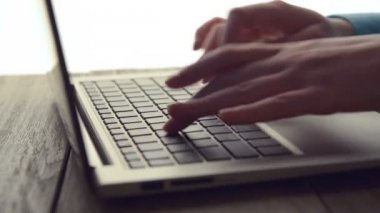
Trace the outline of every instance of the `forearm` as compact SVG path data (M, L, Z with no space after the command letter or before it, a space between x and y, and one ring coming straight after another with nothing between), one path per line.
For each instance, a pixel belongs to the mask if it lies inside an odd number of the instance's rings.
M348 14L334 15L328 17L334 29L336 36L355 35L380 34L380 13L365 13L361 14Z

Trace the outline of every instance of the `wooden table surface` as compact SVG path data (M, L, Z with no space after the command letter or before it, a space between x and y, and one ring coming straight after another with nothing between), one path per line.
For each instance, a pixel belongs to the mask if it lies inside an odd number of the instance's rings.
M10 76L0 77L0 212L34 212L38 213L49 212L218 212L303 212L356 212L360 213L373 212L380 212L380 169L376 169L329 175L311 177L239 186L152 196L111 200L102 200L93 195L85 179L77 157L70 149L65 139L61 124L54 106L52 96L48 87L46 76Z

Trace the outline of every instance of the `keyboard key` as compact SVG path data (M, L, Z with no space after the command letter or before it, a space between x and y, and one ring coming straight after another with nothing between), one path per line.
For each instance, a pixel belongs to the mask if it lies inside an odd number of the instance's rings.
M155 137L151 135L147 135L145 136L141 136L133 137L133 141L137 144L144 143L152 142L156 142L157 141L156 137Z
M146 101L150 100L145 97L131 97L133 98L129 98L129 101L133 103L142 102L148 102Z
M116 113L117 117L121 118L130 117L136 117L137 115L138 114L133 111L128 111L126 112L120 112Z
M101 114L111 114L112 113L111 110L107 109L101 109L103 110L99 110L97 111Z
M152 118L146 119L146 122L150 124L162 123L167 121L167 118L165 117L158 117L156 118Z
M207 139L211 138L209 134L203 131L204 132L193 132L185 133L186 136L191 140Z
M119 97L106 97L106 100L110 102L113 101L123 101L126 99L122 96L117 96Z
M138 87L134 86L127 86L129 87L125 87L121 89L124 94L124 95L128 97L129 95L139 93L137 94L142 94L141 90Z
M259 157L258 153L247 144L243 142L226 142L222 144L224 145L224 147L229 151L230 151L235 158L250 158Z
M172 145L167 145L168 150L171 152L177 152L190 151L193 149L187 144L170 144Z
M113 107L113 110L116 112L122 112L129 111L133 111L133 108L129 106L121 106L119 107Z
M186 141L183 137L179 136L164 136L166 137L162 137L161 139L164 144L167 145L171 144L186 143Z
M163 116L161 112L146 112L148 113L143 113L140 115L144 118L150 118L161 117Z
M119 80L115 80L115 83L119 85L134 85L134 82L132 80L128 79L117 79Z
M168 99L169 97L165 94L160 93L162 94L149 95L150 98L155 100L160 99Z
M223 126L224 124L222 121L218 120L201 120L200 122L203 126L208 127L219 126Z
M291 155L292 154L289 150L282 146L270 146L266 147L259 147L257 148L262 155L267 156L287 155Z
M117 123L117 120L114 118L107 118L109 119L104 119L104 123L107 124Z
M230 126L233 127L231 128L237 132L243 132L258 131L260 130L259 127L258 127L254 125L234 125Z
M144 152L147 151L162 150L163 148L161 144L159 143L154 142L152 143L147 143L139 144L137 145L139 149L139 150Z
M105 104L98 104L100 105L95 105L95 108L99 110L102 109L108 109L108 106Z
M148 78L136 78L138 79L134 79L135 83L141 86L148 85L156 85L155 83L152 79Z
M144 157L149 160L156 159L165 158L169 158L168 152L167 154L164 150L156 150L158 151L153 151L143 152Z
M118 92L119 90L119 89L115 87L113 88L100 88L100 89L103 93L106 92Z
M132 143L128 140L121 140L116 142L119 147L128 147L132 146Z
M110 106L112 107L125 106L129 106L129 103L125 101L120 101L116 102L109 102Z
M170 94L171 96L180 95L188 95L188 93L184 90L170 90L172 91L167 91L169 95Z
M127 161L140 160L140 156L135 152L130 152L132 153L128 153L124 155L124 157Z
M240 136L247 140L252 139L265 138L269 138L269 137L266 133L259 131L254 131L252 132L246 132L240 133Z
M148 112L156 112L159 110L155 107L141 107L137 108L137 111L141 113Z
M159 104L158 106L161 110L166 109L168 108L168 104Z
M174 103L174 101L168 98L166 99L161 99L153 100L154 103L159 104L169 104Z
M191 125L189 126L182 131L184 132L194 132L203 131L203 128L199 125Z
M124 93L127 98L129 98L129 100L132 98L144 98L145 96L145 94L141 92L137 91L136 92L132 92Z
M164 93L160 90L145 90L144 92L148 95L156 95Z
M143 107L152 106L154 105L150 102L136 102L132 104L136 107Z
M165 166L174 165L174 163L171 159L167 158L163 158L165 159L157 159L149 160L148 162L151 167Z
M124 134L124 130L120 129L111 129L110 132L112 135Z
M223 134L216 134L214 135L217 140L222 142L227 141L233 141L240 140L235 134L231 133L227 133Z
M191 97L192 96L187 94L185 95L173 95L172 98L177 101L181 101L190 99Z
M134 169L143 168L145 167L144 163L141 161L135 161L137 160L128 162L128 164L130 167L130 168Z
M137 122L135 123L130 123L124 124L124 128L127 130L137 129L144 128L147 126L143 123L141 122Z
M118 92L106 92L108 93L104 93L102 94L106 97L122 97L120 93Z
M165 123L155 123L157 124L153 124L149 125L151 126L153 130L162 130Z
M224 133L230 133L231 131L230 129L225 126L218 126L216 127L208 127L207 129L211 134Z
M176 160L179 164L186 164L191 163L202 162L202 160L200 156L196 153L193 151L189 151L187 152L182 152L174 153L173 155Z
M135 148L131 147L124 147L120 149L123 154L132 153L134 153L136 151Z
M122 127L118 124L108 124L107 127L109 129L119 129Z
M278 145L280 144L276 141L270 138L266 138L268 139L262 139L248 140L248 142L251 146L256 147L269 146L273 146Z
M200 140L193 140L192 142L195 147L200 148L214 146L218 146L218 144L215 140L211 139L204 139Z
M93 104L97 105L101 104L105 104L106 102L102 100L100 101L94 101Z
M94 96L90 98L92 101L99 101L104 100L99 96Z
M113 114L102 114L100 115L102 119L113 118L114 118Z
M159 137L163 137L167 136L167 132L163 130L156 130L155 132Z
M138 117L129 117L127 118L122 118L121 117L120 122L124 124L131 123L141 122L141 119Z
M141 87L143 91L156 90L160 90L160 87L156 85L142 85Z
M199 150L206 159L210 161L225 160L231 159L227 151L221 147L219 146L216 147L212 147L200 148Z
M147 135L151 135L152 133L150 129L146 128L145 129L141 129L129 130L128 132L132 137L136 136Z
M114 135L113 138L117 141L124 140L128 140L128 136L125 134L122 134L118 135Z

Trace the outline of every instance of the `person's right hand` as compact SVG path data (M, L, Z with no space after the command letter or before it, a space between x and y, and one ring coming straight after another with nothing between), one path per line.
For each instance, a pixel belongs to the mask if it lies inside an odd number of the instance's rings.
M257 41L272 42L284 42L305 40L318 38L348 35L352 34L352 27L347 21L337 18L327 18L314 11L288 4L281 1L273 1L268 3L256 4L232 9L227 19L219 18L213 18L201 26L196 32L194 46L194 50L203 49L207 52L227 43L241 43Z

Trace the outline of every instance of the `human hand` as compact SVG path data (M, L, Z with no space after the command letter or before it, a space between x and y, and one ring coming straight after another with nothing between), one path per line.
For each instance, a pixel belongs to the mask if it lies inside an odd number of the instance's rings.
M208 52L227 43L239 43L256 41L277 42L297 41L311 39L347 35L352 34L352 29L350 24L343 19L333 18L329 19L314 11L288 4L281 1L273 1L268 3L256 4L238 8L232 9L227 19L217 17L210 20L203 24L197 31L195 36L194 49L203 49Z
M269 44L252 43L248 44L232 44L221 47L211 52L196 63L189 66L167 81L168 86L176 88L189 85L209 75L217 75L202 92L187 102L174 104L169 107L170 119L163 128L171 134L184 128L200 117L209 115L218 114L227 124L242 124L267 121L307 114L328 114L337 112L360 111L374 110L380 108L380 62L378 58L380 51L380 36L362 36L356 37L321 39L298 42Z

